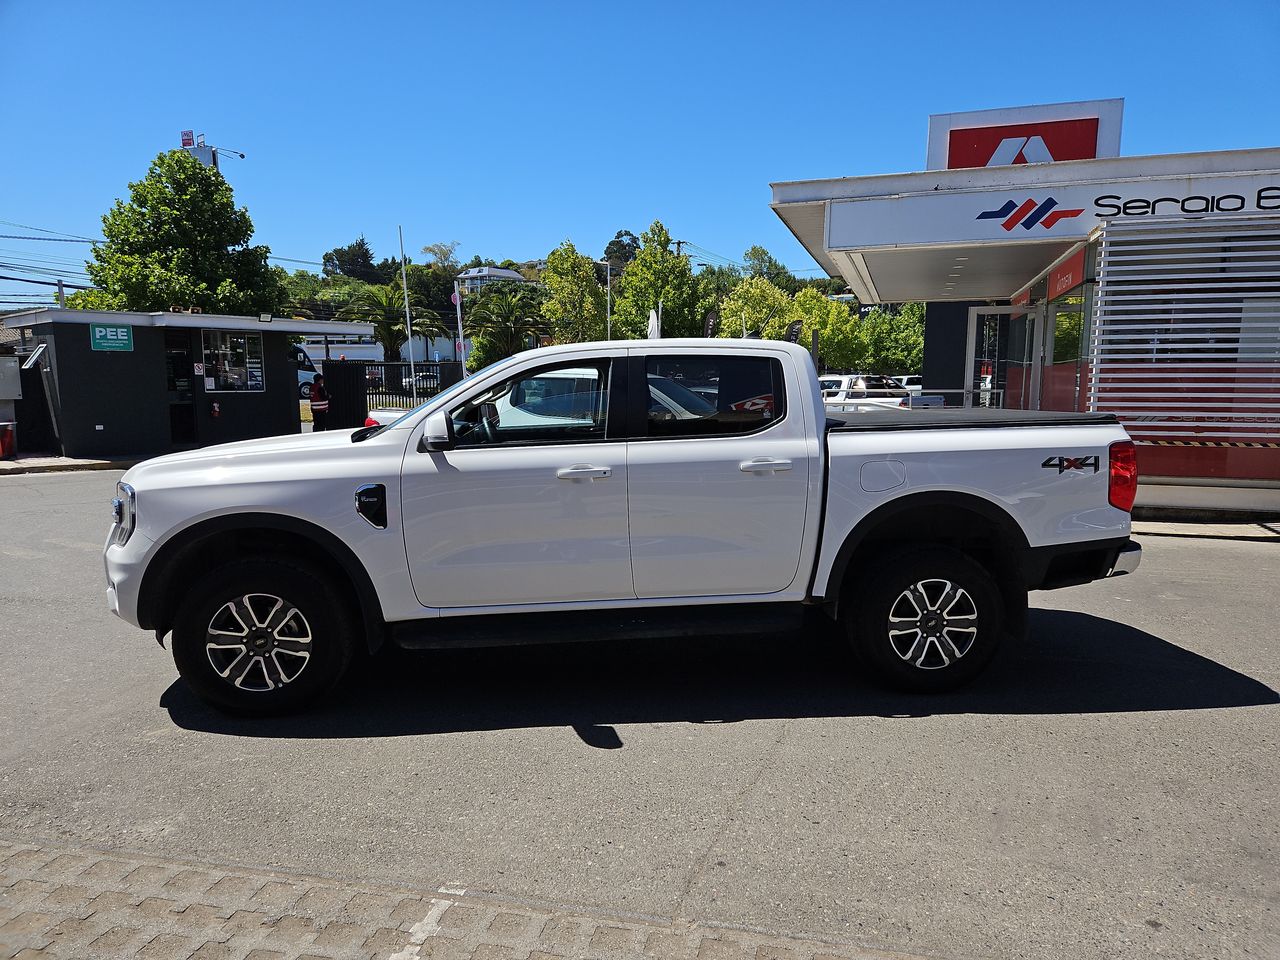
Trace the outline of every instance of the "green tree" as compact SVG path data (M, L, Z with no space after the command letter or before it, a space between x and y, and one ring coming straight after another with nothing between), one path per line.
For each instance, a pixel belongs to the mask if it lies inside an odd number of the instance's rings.
M615 274L620 274L631 261L635 259L641 243L634 233L628 230L619 230L607 245L604 251L603 259L609 261Z
M547 329L547 322L542 316L539 290L532 285L513 282L489 284L477 295L468 299L469 327L475 344L473 348L474 366L471 357L468 365L475 369L537 345L537 337ZM482 351L478 346L481 342L485 345Z
M451 299L453 292L453 286L458 270L437 261L428 265L410 264L406 270L406 279L411 293L416 295L424 307L443 316L452 316L455 309Z
M428 266L436 266L457 273L459 266L456 256L457 241L431 243L423 246L421 252L428 257Z
M896 313L877 306L862 318L861 328L867 347L865 372L893 375L902 374L917 374L921 371L923 355L924 308L922 303L905 303Z
M405 327L405 308L402 288L393 284L364 287L337 315L339 319L362 321L373 325L372 337L382 346L384 362L396 362L400 360L400 351L408 339ZM414 334L429 338L449 335L448 329L434 312L427 310L411 293L409 305Z
M662 303L662 333L663 337L700 336L703 322L697 312L698 302L695 281L687 258L674 253L669 233L660 221L655 221L641 236L641 247L619 280L614 300L614 334L621 330L627 337L642 337L647 335L649 312Z
M373 251L363 235L350 244L329 250L322 255L322 274L327 277L339 275L370 283L381 282L373 261Z
M747 267L748 275L765 278L773 281L785 274L789 275L787 268L760 245L753 245L744 252L743 259Z
M865 366L867 347L857 314L844 303L832 300L813 287L804 287L794 297L790 319L802 321L801 345L810 345L813 331L818 332L818 358L826 368L855 370Z
M337 274L325 276L298 269L291 274L280 273L287 294L283 309L291 314L321 320L331 320L370 285L363 281Z
M103 218L104 242L95 246L85 269L101 292L93 297L71 298L73 305L83 306L90 301L110 309L147 311L166 310L173 306L213 313L248 315L279 310L286 298L281 272L268 265L269 246L249 244L254 229L246 208L235 206L232 190L218 170L206 167L182 149L157 155L143 180L129 184L130 200L118 200Z
M725 338L741 337L745 334L758 333L767 338L779 339L789 322L788 317L792 302L786 293L761 276L750 276L739 281L721 303L720 310L721 318L718 335Z
M595 266L590 258L578 252L571 241L567 240L548 255L547 266L542 278L548 294L541 307L541 311L549 326L552 337L558 344L604 339L606 334L605 295L596 279Z
M723 301L742 278L741 271L731 266L707 266L695 275L696 293L696 315L705 325L705 319L709 311L716 311L718 316L721 312L721 305ZM713 335L719 331L718 325Z

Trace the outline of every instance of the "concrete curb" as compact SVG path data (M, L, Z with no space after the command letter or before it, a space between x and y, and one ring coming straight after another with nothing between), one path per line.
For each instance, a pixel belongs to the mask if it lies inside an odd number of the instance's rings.
M114 460L110 461L75 461L63 463L46 463L25 465L18 461L12 465L0 462L0 477L11 475L22 475L52 473L84 471L126 470L141 462L140 460Z
M1238 522L1163 522L1135 520L1132 525L1132 535L1140 540L1149 537L1163 537L1189 539L1204 539L1280 543L1280 524L1259 522L1254 523Z

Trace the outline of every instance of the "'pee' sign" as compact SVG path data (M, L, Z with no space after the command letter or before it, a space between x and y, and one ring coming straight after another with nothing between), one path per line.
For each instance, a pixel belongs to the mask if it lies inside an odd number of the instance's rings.
M124 325L90 324L91 349L95 351L133 351L133 335L132 326Z

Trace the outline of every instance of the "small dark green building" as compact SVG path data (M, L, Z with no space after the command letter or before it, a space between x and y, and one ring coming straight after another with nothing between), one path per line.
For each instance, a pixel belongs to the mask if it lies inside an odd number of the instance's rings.
M139 457L231 441L300 432L299 399L315 371L305 351L290 341L297 336L341 336L369 333L368 324L163 312L143 313L46 308L3 317L4 326L20 334L22 355L44 348L24 375L18 434L19 450L45 449L73 458Z

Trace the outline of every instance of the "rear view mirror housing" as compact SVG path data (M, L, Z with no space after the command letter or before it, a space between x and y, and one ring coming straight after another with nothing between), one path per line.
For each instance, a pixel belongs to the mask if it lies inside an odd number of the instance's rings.
M437 410L428 416L425 423L424 432L419 444L419 450L423 452L443 452L453 449L456 443L452 420L447 411L443 410Z

